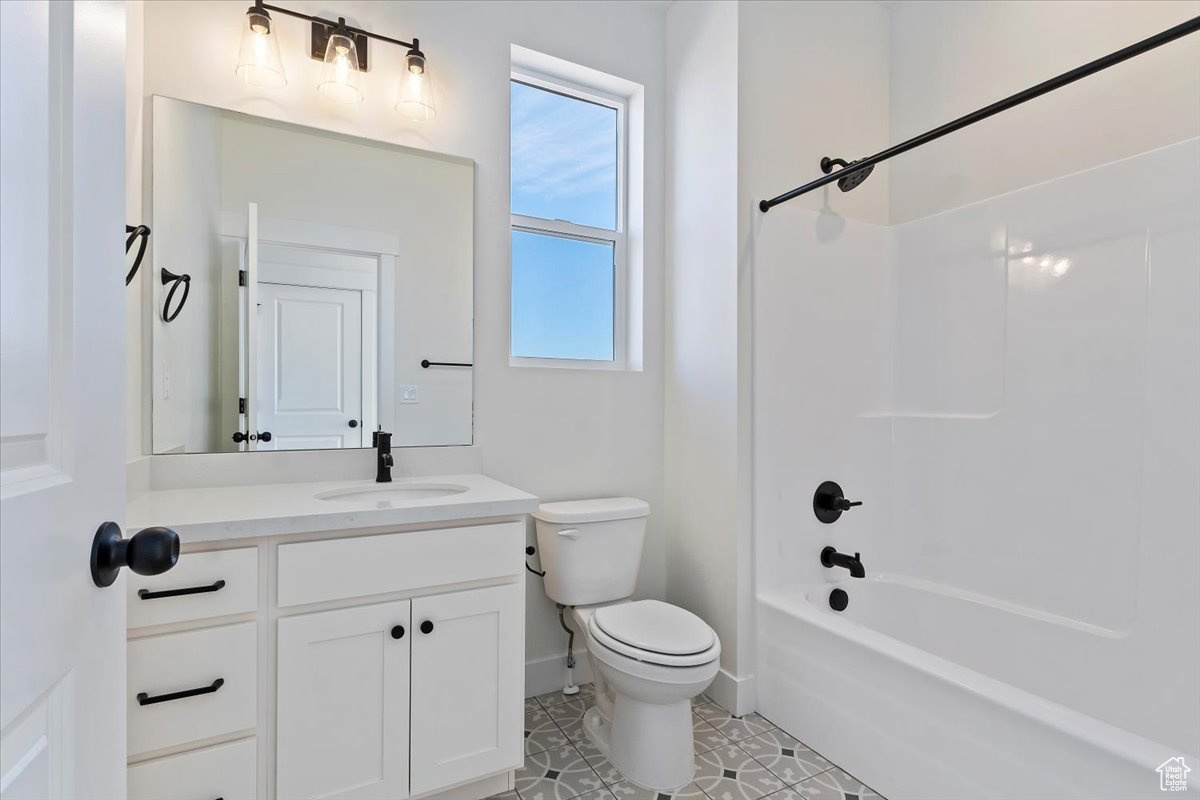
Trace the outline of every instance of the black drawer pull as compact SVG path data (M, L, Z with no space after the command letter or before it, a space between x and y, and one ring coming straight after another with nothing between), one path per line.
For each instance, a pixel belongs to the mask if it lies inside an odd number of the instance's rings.
M160 591L151 591L145 588L139 589L137 593L140 599L145 600L164 598L195 594L215 592L220 590L227 584L222 578L210 585Z
M153 696L151 696L144 692L139 693L135 696L139 704L143 706L153 704L181 699L206 694L214 693L224 685L224 678L217 678L210 686Z

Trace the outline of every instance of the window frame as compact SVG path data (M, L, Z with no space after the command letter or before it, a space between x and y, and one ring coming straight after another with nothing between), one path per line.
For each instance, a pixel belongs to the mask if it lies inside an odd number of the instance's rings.
M510 225L509 366L604 370L624 370L628 369L629 273L627 252L628 228L628 168L628 98L610 94L566 80L545 75L526 69L512 68L509 82L517 82L577 100L611 108L616 112L617 156L616 228L611 230L560 220L517 214L512 212L510 187ZM512 276L511 243L513 231L550 236L600 244L611 244L613 249L613 360L603 360L513 355L512 335ZM511 179L511 145L510 141L510 183Z

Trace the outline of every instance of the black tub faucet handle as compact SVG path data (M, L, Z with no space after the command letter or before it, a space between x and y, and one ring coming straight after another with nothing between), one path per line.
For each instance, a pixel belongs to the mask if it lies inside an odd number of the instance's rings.
M818 520L827 524L835 522L843 512L863 504L862 501L851 501L846 498L840 485L832 481L824 481L818 487L813 498L813 509Z

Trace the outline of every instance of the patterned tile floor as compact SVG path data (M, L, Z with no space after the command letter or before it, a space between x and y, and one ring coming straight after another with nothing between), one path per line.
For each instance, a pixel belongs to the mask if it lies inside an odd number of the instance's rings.
M591 685L583 685L579 694L571 698L555 692L525 700L525 766L515 774L515 791L496 796L493 800L718 800L882 800L880 795L757 713L736 718L704 694L693 700L694 743L697 761L694 782L673 794L654 792L626 780L585 737L581 718L595 696Z

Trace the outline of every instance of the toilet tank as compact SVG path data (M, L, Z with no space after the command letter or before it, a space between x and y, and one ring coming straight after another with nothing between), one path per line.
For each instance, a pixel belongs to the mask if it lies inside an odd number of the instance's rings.
M632 595L638 575L649 505L638 498L619 497L545 503L534 513L541 566L545 573L544 582L546 594L556 602L570 607L615 601Z

